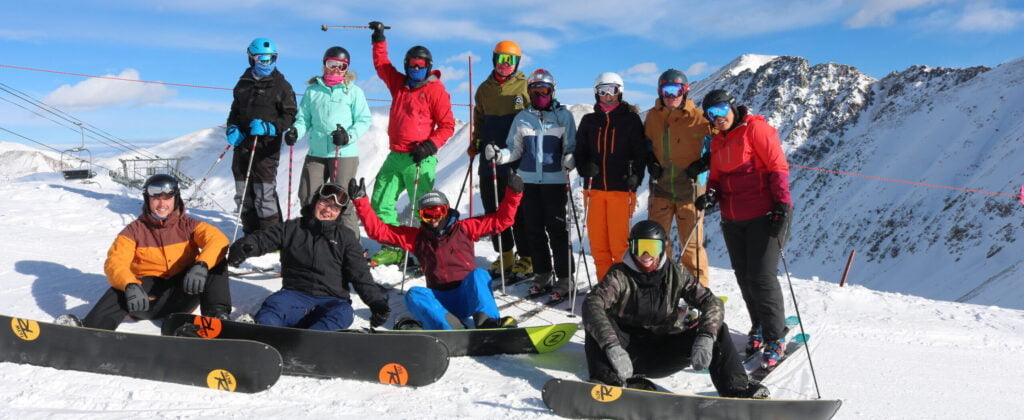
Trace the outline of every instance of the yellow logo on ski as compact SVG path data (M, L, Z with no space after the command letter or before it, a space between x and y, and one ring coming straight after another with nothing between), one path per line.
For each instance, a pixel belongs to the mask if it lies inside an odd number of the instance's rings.
M590 394L593 399L600 402L613 402L622 396L623 388L614 386L604 385L595 385L591 390Z
M207 384L210 389L221 390L230 392L234 392L237 386L237 381L233 374L226 370L219 369L215 369L208 374L207 379Z
M40 331L38 322L32 320L16 318L11 318L11 327L14 334L19 338L25 341L31 341L35 340L39 337Z

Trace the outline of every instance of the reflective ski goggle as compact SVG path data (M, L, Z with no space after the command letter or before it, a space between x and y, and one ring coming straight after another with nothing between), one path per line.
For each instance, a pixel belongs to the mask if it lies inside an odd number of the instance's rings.
M726 117L730 111L730 108L728 104L723 102L710 107L706 111L709 120L713 121L717 117Z
M175 183L165 183L163 184L152 184L146 187L146 195L150 197L166 198L169 196L176 196L178 193L178 185Z
M347 71L350 63L346 60L341 60L330 58L324 63L325 67L331 70Z
M673 84L665 84L660 89L660 93L663 98L672 98L679 97L687 93L689 89L689 85Z
M553 85L546 83L534 83L529 86L528 91L531 96L536 95L546 96L550 96L553 90Z
M634 239L630 241L631 254L638 256L641 256L646 253L654 257L660 257L664 251L664 241L657 239Z
M603 84L605 85L600 85L595 88L596 94L600 96L613 96L618 94L620 90L618 85L612 84Z
M427 68L427 63L425 59L419 58L415 58L407 60L406 66L413 69L418 69Z
M449 209L448 206L443 205L434 206L424 207L419 210L419 215L421 220L425 222L431 223L439 221L446 217Z
M331 183L325 183L320 186L317 193L321 201L325 201L333 207L340 209L346 206L350 200L346 190L337 184Z
M494 56L495 65L503 65L516 66L519 61L520 57L515 55L504 53L499 53Z
M256 63L264 65L271 65L275 63L277 58L277 54L259 54L255 55L250 56L253 60Z

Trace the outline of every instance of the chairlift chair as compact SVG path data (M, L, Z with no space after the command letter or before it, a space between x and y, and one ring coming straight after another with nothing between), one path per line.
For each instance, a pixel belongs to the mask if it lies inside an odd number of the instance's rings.
M65 180L81 180L93 178L97 175L92 169L92 156L90 151L85 147L84 138L84 130L80 123L76 123L82 131L82 142L80 146L64 150L61 154L61 159L60 163L61 171Z

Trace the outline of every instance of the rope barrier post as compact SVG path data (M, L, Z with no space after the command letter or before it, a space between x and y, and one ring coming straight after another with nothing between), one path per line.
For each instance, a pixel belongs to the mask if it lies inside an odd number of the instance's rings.
M854 257L856 253L856 250L851 250L839 285L841 288L845 285L847 277L850 271Z

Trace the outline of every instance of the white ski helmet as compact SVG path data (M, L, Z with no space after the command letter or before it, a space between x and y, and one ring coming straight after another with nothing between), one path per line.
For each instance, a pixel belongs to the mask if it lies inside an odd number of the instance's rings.
M604 72L599 75L595 80L594 84L595 92L597 87L603 85L617 85L619 88L620 94L624 92L624 83L622 78L617 73L611 72Z

